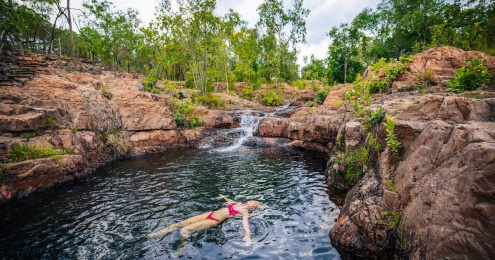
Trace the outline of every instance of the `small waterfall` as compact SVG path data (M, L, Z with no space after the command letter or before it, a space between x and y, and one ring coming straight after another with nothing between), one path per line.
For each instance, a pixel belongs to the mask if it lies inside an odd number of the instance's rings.
M233 138L233 142L230 146L217 149L217 151L222 152L227 152L232 151L240 147L247 140L252 137L257 133L260 122L262 117L254 115L251 111L245 111L241 117L240 126L239 128L229 130L225 134L229 138Z

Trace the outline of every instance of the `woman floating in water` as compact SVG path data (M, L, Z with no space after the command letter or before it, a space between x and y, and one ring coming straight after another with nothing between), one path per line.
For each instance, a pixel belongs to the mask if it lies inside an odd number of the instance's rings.
M245 204L231 200L220 193L219 195L223 198L230 204L225 208L195 216L178 223L171 225L166 228L152 234L148 235L148 238L167 233L181 228L180 233L183 238L188 237L190 233L215 226L230 217L233 217L239 213L243 215L243 225L245 232L245 239L247 245L251 243L249 223L248 220L249 218L248 209L255 209L259 206L259 202L253 200L249 201Z

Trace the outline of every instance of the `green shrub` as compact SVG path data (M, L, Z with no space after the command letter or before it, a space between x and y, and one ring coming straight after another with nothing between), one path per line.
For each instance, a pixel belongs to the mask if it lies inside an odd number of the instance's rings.
M11 161L16 162L34 159L42 158L46 158L56 156L60 156L66 154L74 154L74 151L70 149L66 150L57 150L52 148L32 146L28 146L21 143L13 144L10 151L10 157Z
M195 98L196 102L205 106L206 106L211 109L215 109L224 108L225 106L225 101L223 101L220 97L213 95L210 94L206 95L201 95Z
M385 111L382 107L371 112L371 115L370 120L374 125L378 125L382 122L385 117Z
M387 190L394 192L397 192L397 187L396 187L393 179L391 179L386 182Z
M261 103L266 106L278 106L282 104L283 100L281 97L279 97L275 91L271 90L263 94L262 97Z
M306 84L305 84L304 80L299 79L299 80L294 81L292 84L292 86L295 86L302 90L306 88Z
M202 124L201 118L197 115L192 113L195 107L189 99L179 100L174 98L172 107L174 119L177 125L181 127L193 128Z
M394 228L398 228L400 223L400 215L396 212L395 211L393 212L386 211L383 213L385 217L389 220L390 227L396 229Z
M395 121L397 118L397 116L393 118L386 115L386 125L387 139L386 137L387 144L393 153L397 156L399 152L399 149L402 143L398 141L395 135Z
M342 142L343 136L342 132L339 132L337 135L336 139L336 143L338 147L341 147L342 146Z
M150 92L156 87L158 80L158 79L150 75L151 76L147 76L149 77L144 78L142 83L143 85L143 89L148 92Z
M241 92L241 97L248 100L252 100L253 99L255 95L254 93L253 86L247 86L243 88Z
M186 87L192 89L195 87L194 75L193 74L191 71L187 71L186 74L186 80L185 78Z
M388 87L388 83L384 81L378 79L374 79L376 80L372 80L368 85L369 91L370 94L379 93L383 93Z
M370 133L369 132L368 141L368 142L371 148L372 148L377 152L382 152L383 150L382 146L378 143L377 139Z
M314 103L313 101L309 101L304 105L307 107L311 107L315 104Z
M55 129L59 128L59 123L54 119L50 117L49 117L45 119L44 126L45 129Z
M446 90L458 93L474 90L478 88L484 84L488 83L492 77L488 70L486 66L481 63L481 58L475 60L471 60L467 62L457 71L455 75L452 79L448 81L448 85L451 87Z
M26 139L28 139L32 138L36 136L36 133L33 131L26 131L28 132L24 132L19 135L19 137Z
M106 98L110 100L111 99L113 98L113 94L107 86L102 86L100 90L101 94Z
M328 91L320 90L322 91L318 91L314 99L314 103L315 102L319 104L323 104L328 94Z
M370 161L369 154L369 150L363 146L358 149L351 151L346 152L344 157L345 167L345 179L352 183L356 183L361 177L363 175L365 166L369 165Z

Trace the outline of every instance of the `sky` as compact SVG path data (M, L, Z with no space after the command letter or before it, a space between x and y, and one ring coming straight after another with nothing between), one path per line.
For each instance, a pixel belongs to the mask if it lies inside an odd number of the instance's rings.
M298 65L303 66L303 57L307 55L308 59L312 54L318 59L322 59L326 57L330 40L326 34L334 26L338 26L342 23L349 23L360 12L367 7L375 8L382 0L304 0L304 8L309 9L310 13L306 19L306 28L307 32L306 39L307 43L299 46L300 52L298 56ZM257 7L261 4L263 0L217 0L217 15L223 15L230 9L232 9L240 14L243 20L246 20L250 26L254 26L258 20ZM143 24L147 24L153 19L158 0L109 0L119 9L125 10L129 7L138 11ZM83 0L71 0L73 8L81 8ZM288 9L293 1L288 0L284 0ZM172 0L173 4L176 1Z

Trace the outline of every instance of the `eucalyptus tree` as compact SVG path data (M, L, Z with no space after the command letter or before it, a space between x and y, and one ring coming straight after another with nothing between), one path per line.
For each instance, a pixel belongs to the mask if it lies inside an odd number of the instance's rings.
M80 31L84 38L88 43L89 50L93 54L91 58L96 58L109 65L115 66L117 69L124 68L130 71L132 64L136 57L142 36L139 32L139 26L140 22L137 11L130 9L123 11L113 11L113 3L106 1L92 0L83 4L85 10L84 15L85 25Z
M361 72L363 66L362 65L357 58L359 53L359 41L363 37L357 28L345 23L340 25L340 27L333 27L327 35L329 36L332 41L331 45L329 47L329 52L328 77L330 82L335 82L346 83L350 81L353 81L357 73Z
M256 26L260 38L259 42L261 53L260 61L262 69L262 74L268 81L273 79L278 83L279 79L286 80L297 78L297 67L296 63L297 57L297 43L305 43L306 29L306 24L305 19L309 14L309 10L303 7L303 0L294 0L292 9L286 10L283 0L264 0L258 8L260 18Z

